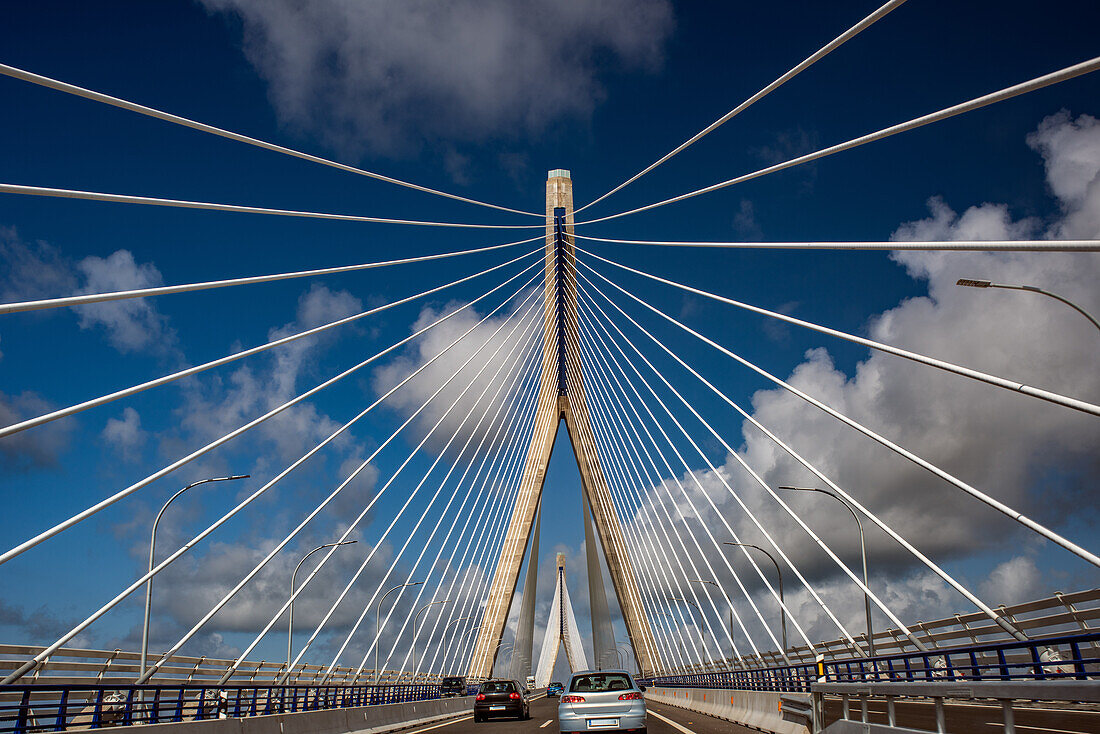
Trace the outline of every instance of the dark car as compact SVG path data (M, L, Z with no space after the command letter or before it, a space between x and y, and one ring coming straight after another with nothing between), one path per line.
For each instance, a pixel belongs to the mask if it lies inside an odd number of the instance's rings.
M529 706L529 691L517 680L494 679L481 683L474 705L474 722L481 722L493 717L514 717L521 720L530 719Z
M547 697L557 697L561 695L564 689L563 683L555 681L550 683L547 688Z
M440 689L440 694L442 698L453 697L461 697L467 695L467 686L466 677L445 677L441 680Z

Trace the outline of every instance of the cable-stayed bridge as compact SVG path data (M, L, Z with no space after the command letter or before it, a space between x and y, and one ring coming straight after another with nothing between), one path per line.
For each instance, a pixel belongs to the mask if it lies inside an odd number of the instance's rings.
M0 319L59 308L96 309L114 303L273 283L376 270L388 273L446 259L454 273L446 282L422 282L406 296L210 360L30 416L0 428L0 442L264 353L283 350L405 305L457 298L404 337L201 445L188 446L173 459L48 527L8 532L0 566L64 543L73 531L159 482L171 482L229 443L310 401L343 380L362 379L410 346L431 342L429 352L358 412L268 479L214 475L186 485L168 503L204 482L231 482L238 490L233 507L183 543L158 544L153 522L148 567L133 578L113 576L76 622L48 645L1 645L0 730L22 732L259 716L362 707L437 697L440 677L534 676L540 650L535 648L540 517L563 506L543 496L551 454L563 423L581 478L591 640L582 651L560 560L555 622L543 639L594 668L630 668L651 686L654 696L704 707L707 692L759 711L740 714L764 726L818 728L845 718L895 728L928 717L931 730L946 731L947 711L993 703L1005 731L1015 731L1014 716L1037 716L1028 701L1062 701L1085 717L1098 702L1100 592L1088 588L1007 608L981 595L944 561L921 549L908 530L759 418L723 379L700 368L700 355L754 375L843 431L862 435L871 451L904 461L968 500L978 526L996 517L1051 545L1072 568L1100 568L1095 537L1068 537L1007 503L994 488L955 474L830 399L784 379L651 296L658 291L684 294L896 358L898 364L980 384L992 400L1040 402L1096 420L1100 404L1049 385L1034 385L738 300L623 261L622 248L935 251L1097 252L1100 239L748 242L652 241L597 236L592 226L707 194L879 141L1097 71L1097 57L806 154L641 207L601 216L582 214L653 171L902 5L890 1L688 140L606 193L574 209L574 180L568 168L548 171L543 211L523 211L399 180L2 64L0 74L220 138L483 209L488 223L297 210L0 182L2 194L280 217L510 232L481 247L372 262L0 304ZM164 649L147 644L158 579L242 514L262 512L282 481L398 400L407 410L395 431L371 436L373 447L276 542L242 564L234 582ZM905 619L872 573L863 533L886 538L955 597L958 614L934 621ZM190 655L198 637L289 555L295 557L288 592L231 660ZM102 652L80 645L86 630L145 595L143 648ZM725 426L731 416L768 441L807 479L802 486L774 486ZM819 533L799 491L844 507L859 534L860 561ZM372 496L339 519L337 535L312 550L300 548L315 523L342 508L356 481L380 471ZM330 589L311 630L294 624L294 603L317 597L321 579L349 555L359 561ZM1066 319L1096 320L1082 305L1031 286L971 280L959 285L1023 289L1067 304ZM806 546L846 585L842 593L825 591L796 549ZM257 660L257 651L286 632L286 660ZM382 453L400 455L392 472L377 469ZM860 601L857 625L843 603L849 596ZM782 699L788 721L769 710Z

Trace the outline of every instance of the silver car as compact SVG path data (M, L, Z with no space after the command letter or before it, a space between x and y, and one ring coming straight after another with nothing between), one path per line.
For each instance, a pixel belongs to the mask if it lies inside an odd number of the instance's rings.
M642 687L638 686L629 673L622 670L584 671L574 674L561 695L558 712L559 729L561 733L604 731L622 731L646 734L647 728L646 714L647 710Z

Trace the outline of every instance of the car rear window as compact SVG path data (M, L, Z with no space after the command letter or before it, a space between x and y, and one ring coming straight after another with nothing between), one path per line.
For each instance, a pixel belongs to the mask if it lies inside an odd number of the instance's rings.
M459 677L448 677L442 679L442 685L461 685L464 683L464 679Z
M597 673L574 676L571 681L570 692L598 692L622 690L629 690L633 688L633 683L628 675L616 673Z
M508 693L515 692L515 688L513 683L509 681L489 681L481 684L481 693Z

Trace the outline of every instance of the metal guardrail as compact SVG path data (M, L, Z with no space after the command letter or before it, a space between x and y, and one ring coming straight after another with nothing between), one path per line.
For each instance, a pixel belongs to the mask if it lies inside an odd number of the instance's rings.
M16 684L0 687L0 733L29 734L36 732L58 732L109 727L302 712L440 699L439 685L280 686L248 685L68 685L64 686Z
M1039 638L1093 631L1100 620L1100 588L1067 593L1056 592L1053 596L1008 606L1002 605L996 607L998 614L1030 638ZM912 632L931 648L1009 641L1015 639L981 612L972 612L926 622L919 620L909 625ZM786 659L779 650L760 652L763 665L780 667L798 663L814 664L816 654L824 654L827 660L860 656L860 648L866 648L866 635L855 635L855 644L844 638L815 643L816 652L807 646L794 646L787 650ZM875 648L881 654L915 652L912 642L900 629L889 628L873 633ZM679 672L698 673L758 667L752 656L709 663L705 666L694 665Z
M1095 652L1100 635L1099 631L1033 640L992 643L940 649L922 653L902 653L865 658L823 661L745 670L665 676L642 679L643 684L659 686L810 693L813 682L842 683L876 681L905 683L959 681L996 681L1089 680L1100 674L1100 657Z

